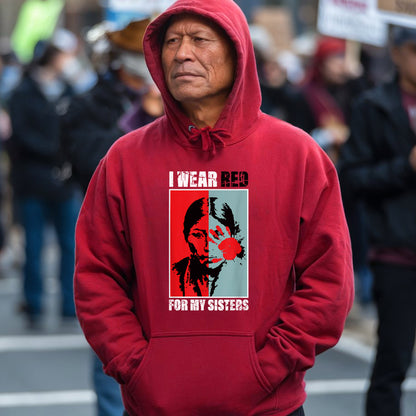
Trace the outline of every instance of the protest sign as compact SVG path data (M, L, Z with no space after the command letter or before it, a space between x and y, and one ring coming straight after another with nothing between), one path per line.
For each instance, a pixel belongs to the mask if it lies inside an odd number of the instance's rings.
M145 0L109 0L106 9L106 20L112 23L117 28L125 27L130 21L156 15L164 10L172 4L175 0L151 0L153 1Z
M53 35L59 18L64 6L64 0L27 0L21 7L11 38L13 49L20 60L24 63L29 62L32 58L35 45L39 40L48 39Z
M387 40L387 24L382 20L377 12L375 0L320 0L318 12L318 28L319 32L327 36L331 36L377 46L384 46Z
M416 0L378 0L378 8L380 17L387 22L399 25L410 27L416 27Z

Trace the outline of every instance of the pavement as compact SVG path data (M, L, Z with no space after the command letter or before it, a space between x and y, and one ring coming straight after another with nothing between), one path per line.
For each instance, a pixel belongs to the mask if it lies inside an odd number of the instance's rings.
M356 301L350 313L347 318L344 330L343 336L348 336L369 347L374 348L376 343L377 318L375 304L370 304L363 306Z

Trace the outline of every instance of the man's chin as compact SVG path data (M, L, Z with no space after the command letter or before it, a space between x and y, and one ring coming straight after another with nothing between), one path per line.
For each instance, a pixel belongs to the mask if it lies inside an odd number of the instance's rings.
M191 82L187 83L184 82L179 86L172 90L171 92L173 96L178 102L183 103L191 103L197 101L202 100L205 96L203 92L202 86Z

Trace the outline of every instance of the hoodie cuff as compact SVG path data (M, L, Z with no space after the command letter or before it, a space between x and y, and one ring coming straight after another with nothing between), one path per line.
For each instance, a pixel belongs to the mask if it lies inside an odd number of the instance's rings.
M141 349L135 351L127 358L118 356L113 359L108 363L104 367L104 372L108 375L112 377L121 385L128 384L134 374L141 363L147 350L148 341L144 341Z

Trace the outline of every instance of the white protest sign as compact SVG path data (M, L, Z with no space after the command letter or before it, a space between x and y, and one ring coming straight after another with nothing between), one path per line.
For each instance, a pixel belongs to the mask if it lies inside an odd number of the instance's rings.
M109 0L108 4L108 8L114 11L119 12L138 12L144 14L150 14L158 13L164 10L173 4L174 0Z
M321 34L377 46L383 46L387 43L388 30L387 25L380 17L376 7L376 0L320 0L318 12L318 29Z
M416 0L378 0L378 8L380 16L383 19L387 22L403 26L410 27L416 27Z
M175 0L108 0L106 8L106 20L112 24L115 29L125 27L130 21L157 15L162 12L172 4Z

